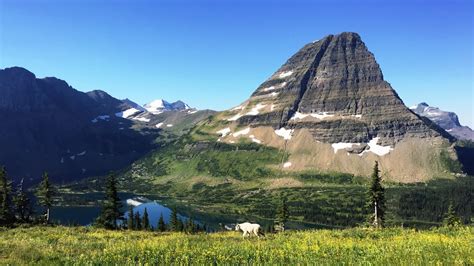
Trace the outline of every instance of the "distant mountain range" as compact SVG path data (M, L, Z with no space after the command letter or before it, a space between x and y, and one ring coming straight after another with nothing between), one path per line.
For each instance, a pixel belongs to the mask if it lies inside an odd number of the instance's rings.
M161 131L165 130L177 135L183 130L190 127L213 112L208 110L198 111L179 101L171 104L159 99L166 105L159 111L156 105L152 112L128 99L119 100L100 90L85 93L75 90L64 81L53 77L38 79L34 74L23 68L13 67L0 70L0 165L5 165L10 176L16 179L23 178L30 182L35 182L43 171L48 171L54 179L63 181L104 174L124 167L151 150L159 147L156 140L161 138Z
M263 146L280 151L282 158L277 164L262 165L268 158L246 158L262 163L259 174L268 173L278 168L287 173L314 170L325 172L341 172L364 176L370 175L374 161L378 160L385 179L401 182L416 182L451 173L460 173L462 169L457 162L470 161L454 146L455 138L472 140L472 129L460 125L456 114L439 110L424 103L409 109L388 82L384 80L380 67L358 34L347 32L336 35L329 35L320 40L307 44L292 56L251 94L249 98L237 107L219 113L209 110L195 110L182 101L168 102L162 99L155 100L142 106L129 99L119 100L100 90L84 93L76 90L62 80L50 77L40 79L26 69L15 67L0 70L0 165L5 165L10 175L16 179L24 178L34 183L45 170L58 180L69 181L95 175L102 175L112 170L124 169L146 154L159 154L161 148L185 134L178 142L184 145L181 150L173 151L167 150L169 157L161 163L191 156L185 160L190 160L207 149L219 154L223 151L248 149L257 151ZM230 161L224 156L218 160L203 160L199 166L204 169L204 165L221 163L223 173L239 175L234 166L240 161ZM172 172L173 166L165 169L160 172ZM259 154L250 152L247 157ZM151 171L147 176L155 176Z
M428 104L424 102L417 105L410 107L410 109L419 115L428 118L437 124L444 129L449 133L458 139L463 140L469 140L474 141L474 131L467 126L462 126L459 121L457 114L453 112L445 111L441 110L437 107L433 107L428 105Z
M172 103L170 103L164 100L160 99L158 99L144 105L144 108L149 112L153 114L158 114L162 113L166 111L183 111L193 109L190 107L185 103L181 101L180 100Z

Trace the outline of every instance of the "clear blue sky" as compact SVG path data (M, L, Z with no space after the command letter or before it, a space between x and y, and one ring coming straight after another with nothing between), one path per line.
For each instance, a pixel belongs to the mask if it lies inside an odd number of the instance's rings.
M35 73L38 77L53 76L63 79L77 89L84 91L101 88L118 98L129 98L143 104L157 98L172 100L181 99L198 108L226 109L243 101L272 73L303 45L326 35L349 31L358 32L381 65L384 75L408 106L425 100L431 105L458 112L462 123L474 126L473 87L473 18L474 8L471 0L457 1L328 1L217 1L149 1L131 0L127 1L83 0L0 0L0 67L22 66Z

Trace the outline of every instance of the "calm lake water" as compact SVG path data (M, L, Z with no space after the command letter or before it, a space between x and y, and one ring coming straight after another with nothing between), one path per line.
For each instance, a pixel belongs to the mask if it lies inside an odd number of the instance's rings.
M68 225L87 225L91 224L100 213L100 207L68 206L63 207L53 207L51 214L51 219L61 224ZM164 206L155 201L151 201L153 202L144 203L140 205L133 208L134 212L139 212L142 217L146 207L149 216L150 224L155 228L157 224L161 213L166 223L169 223L171 213L171 209ZM128 206L124 203L124 217L128 217ZM184 219L188 217L186 217L178 214L179 219Z

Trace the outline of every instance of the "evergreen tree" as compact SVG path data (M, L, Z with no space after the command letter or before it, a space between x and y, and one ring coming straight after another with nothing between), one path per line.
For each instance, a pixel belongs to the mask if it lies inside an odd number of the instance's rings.
M102 209L102 211L97 221L100 226L110 229L118 229L118 220L122 218L123 213L119 210L122 206L120 199L118 196L117 187L117 181L114 175L110 174L107 180L105 195L105 200Z
M284 231L285 229L285 225L287 222L289 217L289 213L287 201L286 197L282 197L280 204L277 209L275 223L278 232L279 231Z
M166 230L166 226L163 216L162 212L161 214L157 225L157 230L161 232L164 232Z
M367 195L367 208L371 214L369 217L368 222L377 228L381 228L384 226L385 218L385 194L384 196L385 191L381 183L380 171L379 170L378 162L376 161L373 169L373 173L371 179L371 183Z
M195 225L193 219L191 218L193 217L189 218L186 225L186 229L185 231L189 233L194 233L195 231Z
M181 219L178 219L178 229L177 231L181 232L185 231L185 225Z
M142 228L142 226L140 214L138 211L135 214L134 221L135 219L135 229L137 230L141 230Z
M54 191L53 193L53 188L50 182L49 181L49 177L47 172L44 172L41 183L38 186L36 195L38 199L38 203L45 209L46 209L46 213L44 215L45 219L45 223L49 223L50 218L50 214L53 201L52 196L53 198Z
M127 226L128 230L134 230L135 228L134 217L133 206L129 206L129 209L127 221Z
M12 223L13 221L13 217L11 205L11 184L8 180L7 174L5 168L1 166L0 171L0 225L8 225Z
M30 203L30 200L24 190L23 185L24 180L22 179L19 184L14 197L13 199L15 206L15 211L19 219L23 222L28 222L32 211Z
M180 231L180 224L179 226L180 220L178 219L177 212L176 208L173 208L170 217L170 226L171 226L170 230L173 231Z
M147 210L147 208L145 208L142 221L142 229L145 230L150 230L149 216Z
M461 218L458 216L454 210L452 202L451 202L449 206L443 222L444 225L450 227L454 227L458 226L462 224Z

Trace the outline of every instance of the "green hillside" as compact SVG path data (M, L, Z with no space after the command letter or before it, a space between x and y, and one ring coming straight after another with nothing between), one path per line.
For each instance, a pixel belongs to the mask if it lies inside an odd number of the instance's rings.
M239 220L254 220L265 224L273 221L277 204L282 197L288 197L290 208L290 225L295 228L322 227L338 228L355 226L364 223L366 217L365 198L368 177L355 176L350 174L321 172L316 170L300 172L285 172L280 166L288 155L280 150L246 141L233 144L216 142L216 136L203 133L201 126L181 138L171 139L161 144L161 148L135 163L129 168L120 173L120 185L124 192L147 196L152 199L156 199L169 206L176 206L181 212L207 221L226 222L230 223ZM388 205L388 224L421 227L425 228L440 224L449 205L452 201L456 211L466 223L470 222L474 212L474 180L471 176L454 178L450 177L446 178L438 178L426 183L402 184L391 182L385 182ZM61 187L61 204L73 204L94 205L100 198L104 179L99 177Z

